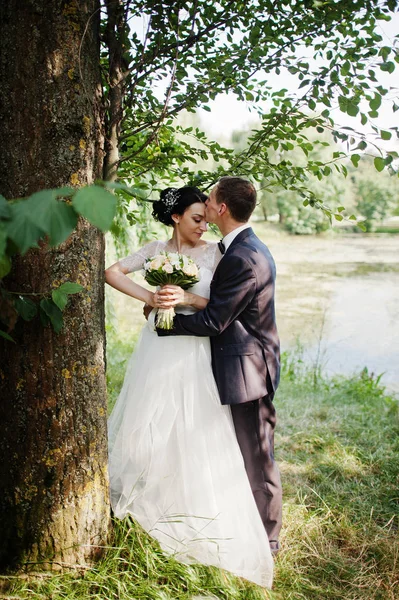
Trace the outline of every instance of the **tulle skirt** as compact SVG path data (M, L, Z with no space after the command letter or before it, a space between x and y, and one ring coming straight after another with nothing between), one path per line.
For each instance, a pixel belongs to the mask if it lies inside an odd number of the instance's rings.
M115 516L121 519L130 513L147 532L158 540L163 550L174 555L178 560L188 563L198 562L219 567L266 587L272 587L273 562L267 537L252 494L235 433L229 406L221 406L211 367L210 343L208 338L182 336L161 338L147 325L129 362L122 390L109 420L109 459L111 502Z

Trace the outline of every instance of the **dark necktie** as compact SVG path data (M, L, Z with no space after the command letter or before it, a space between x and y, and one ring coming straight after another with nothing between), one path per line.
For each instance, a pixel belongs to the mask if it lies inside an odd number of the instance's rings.
M225 253L225 247L223 241L224 240L220 240L218 243L218 247L222 255L223 254Z

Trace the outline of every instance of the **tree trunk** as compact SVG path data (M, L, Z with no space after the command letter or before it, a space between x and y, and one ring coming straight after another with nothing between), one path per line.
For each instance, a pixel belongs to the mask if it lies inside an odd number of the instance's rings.
M268 219L268 217L266 207L264 203L262 201L261 203L261 208L263 216L264 221L267 221Z
M86 290L72 297L64 313L65 326L58 335L49 326L43 327L38 318L28 323L19 321L12 332L16 345L0 338L0 523L0 565L5 569L30 563L36 569L89 563L101 553L100 547L107 539L110 519L107 480L106 397L104 349L105 343L103 294L104 238L98 230L81 219L75 231L63 245L54 250L45 245L14 260L12 272L4 281L5 289L27 293L45 293L65 281L79 282ZM8 199L29 195L37 190L65 185L84 185L102 177L103 151L103 118L99 62L99 33L100 9L98 0L2 0L0 7L1 34L0 39L0 192Z

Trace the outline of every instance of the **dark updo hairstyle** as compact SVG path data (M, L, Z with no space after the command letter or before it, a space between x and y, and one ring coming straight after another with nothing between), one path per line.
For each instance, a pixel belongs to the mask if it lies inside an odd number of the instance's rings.
M197 188L190 186L185 186L181 188L167 188L162 191L160 195L160 200L153 202L153 210L152 214L155 219L166 225L174 225L172 214L182 215L189 206L197 202L205 203L208 197Z

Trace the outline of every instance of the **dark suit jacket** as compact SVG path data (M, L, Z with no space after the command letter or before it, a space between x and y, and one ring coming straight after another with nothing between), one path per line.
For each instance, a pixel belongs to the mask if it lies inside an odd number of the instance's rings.
M211 285L210 299L206 308L193 315L175 315L174 328L170 333L157 329L159 335L186 335L207 336L211 337L212 359L212 367L222 404L237 404L259 399L266 395L273 395L279 382L280 361L279 342L275 319L274 295L275 291L275 263L268 249L254 233L252 229L248 228L238 234L229 247L216 269Z

